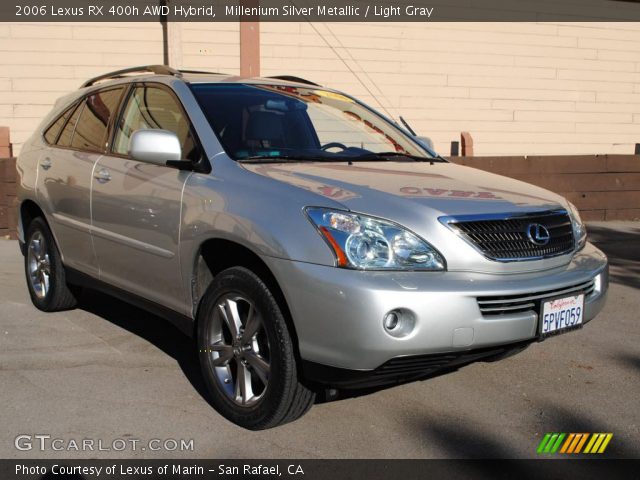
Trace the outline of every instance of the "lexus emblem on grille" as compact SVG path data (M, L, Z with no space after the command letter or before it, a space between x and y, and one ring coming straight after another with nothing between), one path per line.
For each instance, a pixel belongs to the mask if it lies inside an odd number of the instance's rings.
M548 244L550 240L550 234L548 230L544 225L533 223L528 225L526 230L527 236L530 242L536 245L542 246Z

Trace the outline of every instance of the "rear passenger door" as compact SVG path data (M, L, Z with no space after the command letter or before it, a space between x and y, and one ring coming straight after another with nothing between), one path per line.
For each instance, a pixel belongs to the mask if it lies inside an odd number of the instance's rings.
M97 263L90 236L91 221L90 212L91 179L94 165L106 149L108 126L116 110L124 89L120 87L101 90L82 98L55 120L45 132L44 139L49 146L39 159L38 188L39 201L46 213L59 246L66 266L93 275L98 276Z
M129 141L133 132L140 129L164 129L176 133L181 142L184 159L198 160L200 151L189 121L178 100L169 88L158 84L138 84L131 88L115 127L111 152L100 159L94 170L92 203L93 237L102 280L164 306L180 312L185 311L185 294L182 285L178 251L183 187L191 172L134 160L128 155Z

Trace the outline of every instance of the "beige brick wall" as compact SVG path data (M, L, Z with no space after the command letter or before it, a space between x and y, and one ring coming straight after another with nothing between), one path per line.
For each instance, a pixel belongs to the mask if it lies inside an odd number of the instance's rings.
M9 126L15 154L19 153L21 145L33 131L41 119L50 109L57 98L75 89L88 78L110 71L137 65L163 63L163 35L160 23L12 23L0 25L0 126ZM201 23L187 24L178 23L169 25L169 37L173 44L171 50L172 63L178 67L239 72L238 23L212 24Z
M21 143L31 134L42 117L51 107L58 97L77 88L87 78L103 72L136 64L153 63L162 63L162 32L159 26L150 24L82 24L78 23L34 24L13 23L0 25L0 125L9 126L15 154L19 152Z
M181 41L181 52L182 58L175 58L172 63L184 68L239 74L240 68L239 23L188 23L172 24L168 27L179 29Z
M349 91L375 106L385 108L394 118L401 114L422 134L432 136L438 150L447 154L452 140L459 140L460 131L472 132L476 155L633 153L635 143L640 143L640 23L543 24L515 23L348 24L344 23L306 24L262 24L262 74L289 73L305 77L325 85Z
M460 131L472 132L477 155L632 153L634 144L640 141L640 23L587 24L477 23L383 24L325 23L262 23L261 71L264 75L293 74L350 92L395 117L402 115L422 134L432 136L438 149L447 154L451 140L459 140ZM10 126L16 152L58 96L76 88L86 78L114 69L163 61L162 29L158 23L122 24L12 24L0 24L0 125ZM170 56L173 66L239 73L239 23L183 23L169 25Z

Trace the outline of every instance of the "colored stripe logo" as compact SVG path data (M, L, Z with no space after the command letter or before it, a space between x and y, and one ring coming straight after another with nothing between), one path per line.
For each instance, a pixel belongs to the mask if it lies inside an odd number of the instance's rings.
M546 433L538 446L537 450L537 454L600 454L604 453L613 436L613 433Z

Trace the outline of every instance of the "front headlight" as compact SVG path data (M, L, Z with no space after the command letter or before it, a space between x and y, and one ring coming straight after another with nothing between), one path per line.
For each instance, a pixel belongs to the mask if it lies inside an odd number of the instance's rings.
M569 214L571 219L576 248L576 251L582 249L586 243L587 233L585 224L582 221L578 209L571 202L567 202L569 209Z
M338 267L373 270L424 270L437 271L445 269L445 262L442 256L429 244L401 226L384 220L349 212L310 207L305 210L309 218L333 250Z

